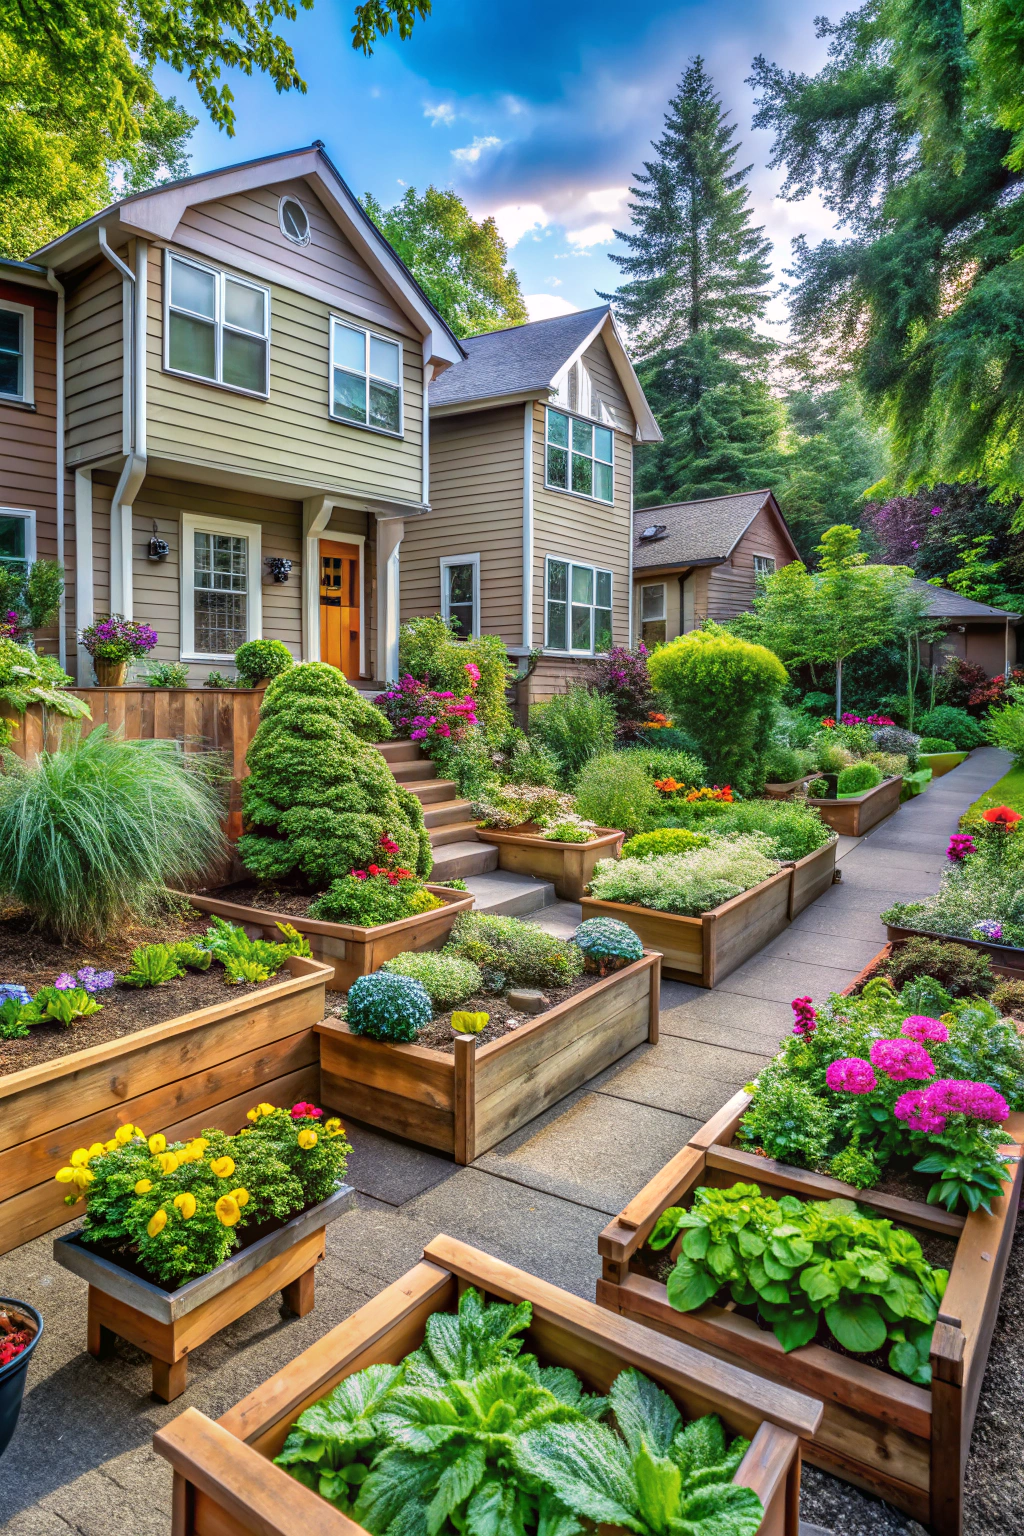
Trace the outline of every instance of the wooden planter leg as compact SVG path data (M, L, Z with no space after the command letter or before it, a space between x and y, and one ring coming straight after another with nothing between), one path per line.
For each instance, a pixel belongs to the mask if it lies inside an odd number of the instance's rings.
M454 1044L454 1139L455 1145L454 1150L456 1163L464 1166L472 1163L476 1155L476 1125L475 1121L476 1101L475 1075L476 1043L456 1036Z
M90 1286L88 1294L87 1329L87 1351L97 1359L103 1358L111 1353L115 1336L111 1330L99 1322L96 1312L94 1297L94 1289Z
M167 1362L159 1359L155 1356L151 1356L152 1374L152 1393L166 1402L173 1401L185 1391L187 1380L187 1354L175 1362Z
M283 1287L281 1293L284 1306L298 1317L303 1317L313 1310L315 1305L315 1277L316 1269L315 1264L293 1281Z
M962 1475L966 1452L964 1444L964 1359L966 1339L958 1320L946 1320L941 1313L934 1330L931 1350L932 1380L932 1422L930 1456L930 1484L931 1528L940 1536L961 1536L963 1529L963 1494Z

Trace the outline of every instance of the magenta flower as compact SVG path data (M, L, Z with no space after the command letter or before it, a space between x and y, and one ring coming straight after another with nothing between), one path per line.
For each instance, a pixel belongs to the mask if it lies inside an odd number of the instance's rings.
M981 939L996 943L1001 942L1003 935L1002 925L997 920L982 920L972 925L971 934Z
M894 1107L895 1117L908 1125L910 1129L929 1134L939 1134L945 1130L946 1122L942 1115L935 1112L928 1103L928 1089L918 1089L905 1092L898 1098Z
M926 1091L929 1109L938 1115L946 1117L955 1114L962 1114L967 1118L997 1124L1005 1121L1009 1113L1007 1102L1000 1093L988 1084L966 1080L940 1079L930 1085Z
M906 1018L901 1027L901 1033L906 1039L914 1041L923 1046L926 1041L945 1043L948 1039L948 1030L940 1020L927 1016L914 1015Z
M291 1108L290 1114L293 1119L310 1118L317 1119L322 1117L323 1111L311 1103L303 1101L300 1101Z
M872 1044L870 1052L871 1063L896 1081L911 1080L926 1080L935 1076L935 1066L924 1047L913 1039L902 1038L894 1040L878 1040Z
M977 850L972 834L957 833L952 835L945 855L949 861L955 863L963 862L968 856Z
M817 1018L810 996L792 999L791 1006L794 1016L793 1034L799 1036L812 1033L816 1027Z
M77 981L74 975L65 972L58 975L53 984L56 989L61 991L74 989L77 985Z
M826 1073L826 1082L829 1089L836 1092L843 1091L858 1094L870 1093L876 1086L876 1078L871 1064L860 1058L852 1057L836 1059L828 1067Z
M474 685L479 682L481 675L479 667L474 662L466 662L464 669Z

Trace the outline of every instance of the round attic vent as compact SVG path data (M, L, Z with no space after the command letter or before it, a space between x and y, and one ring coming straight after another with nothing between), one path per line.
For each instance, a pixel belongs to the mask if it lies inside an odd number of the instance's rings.
M310 229L308 217L301 203L294 197L286 196L281 198L279 205L279 226L286 239L298 245L307 245L310 239Z

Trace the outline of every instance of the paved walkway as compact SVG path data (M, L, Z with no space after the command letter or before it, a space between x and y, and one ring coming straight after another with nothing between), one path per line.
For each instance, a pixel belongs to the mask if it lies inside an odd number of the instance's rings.
M808 992L817 999L847 984L885 942L877 913L893 900L924 896L937 888L947 842L963 809L1007 771L1008 755L984 748L863 839L842 839L841 879L783 934L712 992L670 981L663 984L661 1042L643 1047L467 1168L362 1129L352 1132L351 1180L360 1192L358 1206L330 1227L327 1259L319 1270L317 1310L304 1320L282 1320L278 1305L268 1301L199 1350L190 1360L190 1388L174 1405L157 1404L149 1394L149 1366L139 1352L119 1342L114 1358L98 1363L85 1354L85 1285L51 1261L52 1236L43 1237L0 1259L0 1292L34 1301L45 1315L46 1334L35 1356L22 1419L0 1480L0 1528L14 1536L109 1536L118 1529L139 1536L168 1536L171 1472L149 1449L153 1430L192 1405L214 1418L416 1262L426 1241L445 1231L591 1299L599 1269L596 1240L601 1229L714 1111L767 1062L791 1027L790 999ZM808 1514L843 1536L906 1530L906 1523L827 1479L820 1479ZM543 915L567 929L579 918L568 903ZM822 1520L823 1497L838 1490L841 1516Z

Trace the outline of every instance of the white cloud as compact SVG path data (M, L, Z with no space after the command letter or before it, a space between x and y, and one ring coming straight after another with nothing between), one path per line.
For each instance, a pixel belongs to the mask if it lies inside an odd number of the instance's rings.
M495 135L474 137L471 145L453 149L451 153L453 157L462 163L474 164L478 162L485 151L495 148L500 147L503 141Z
M433 126L451 126L455 119L456 113L453 105L448 102L442 102L435 105L424 104L424 117L430 119Z
M595 223L580 229L566 231L566 240L578 250L585 249L598 245L612 243L615 239L615 232L613 226L608 223Z
M526 234L538 228L543 229L550 223L549 218L543 207L537 203L511 204L501 207L494 211L493 215L500 234L510 249L514 247Z
M594 211L608 214L617 212L624 203L629 193L629 188L625 186L591 190L587 196L587 202Z
M579 311L578 306L555 294L536 293L524 295L524 300L530 321L541 320Z

